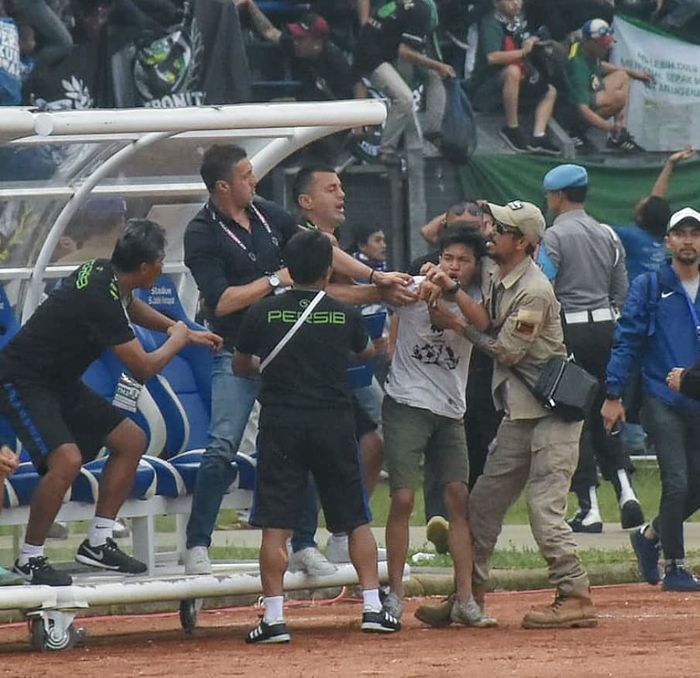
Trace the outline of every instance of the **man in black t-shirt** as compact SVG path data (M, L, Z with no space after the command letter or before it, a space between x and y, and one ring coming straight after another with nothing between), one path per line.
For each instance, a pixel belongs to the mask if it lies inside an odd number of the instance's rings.
M145 447L145 433L119 409L98 395L81 381L81 375L105 350L110 349L142 384L160 371L177 352L190 342L219 350L222 340L210 332L191 332L184 323L171 320L131 295L135 288L151 288L162 271L165 241L161 227L149 220L130 220L120 235L110 260L100 259L85 262L43 302L19 332L0 353L0 413L6 417L30 455L41 479L32 497L25 541L13 570L35 584L63 586L72 584L70 575L52 569L44 555L44 541L65 496L84 462L91 460L104 445L111 451L101 477L95 517L75 557L79 562L99 568L129 573L145 572L147 566L121 551L111 537L115 518L132 485L136 467ZM146 327L168 333L169 337L162 347L147 354L132 332L130 320ZM137 396L133 388L132 405Z
M247 376L262 372L258 467L251 523L263 529L260 564L265 600L264 619L246 636L249 643L289 642L290 637L283 615L283 578L287 565L285 542L300 521L310 471L316 483L329 530L348 533L350 554L363 590L362 630L369 632L393 632L400 628L399 622L381 607L378 590L376 543L369 527L370 517L354 435L355 422L345 372L350 351L365 360L375 354L357 309L327 297L324 291L332 272L333 248L329 239L317 230L307 230L292 237L284 252L294 286L289 292L257 302L247 313L239 333L233 363L234 372Z
M440 78L455 77L455 71L451 66L423 54L426 38L433 28L430 8L425 0L390 0L375 9L360 31L353 58L353 75L356 97L366 96L366 89L360 80L366 76L374 88L389 98L391 102L380 145L380 159L385 162L395 162L399 140L404 132L413 132L420 140L421 131L413 109L413 96L411 90L392 63L399 57L416 66L436 72Z

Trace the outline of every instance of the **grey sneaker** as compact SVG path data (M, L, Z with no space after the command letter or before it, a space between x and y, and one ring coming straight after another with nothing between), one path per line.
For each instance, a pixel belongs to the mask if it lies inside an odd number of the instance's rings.
M482 610L476 602L472 594L467 601L458 601L455 597L450 614L450 620L455 623L459 623L468 626L482 628L488 628L497 626L498 622L495 618L487 616Z
M212 565L208 553L207 547L203 546L195 546L186 550L184 556L185 573L188 575L206 575L212 573Z
M337 567L326 558L317 548L311 547L307 547L291 554L288 563L288 570L291 572L303 571L310 576L318 577L333 574L337 571Z
M383 609L385 610L393 617L399 621L402 615L405 603L396 593L390 592L383 601Z

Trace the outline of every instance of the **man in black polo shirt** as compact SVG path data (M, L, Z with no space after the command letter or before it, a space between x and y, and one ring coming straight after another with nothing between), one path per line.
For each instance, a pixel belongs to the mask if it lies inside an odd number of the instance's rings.
M246 636L249 643L287 643L290 638L283 615L283 578L287 563L285 542L299 521L310 472L317 485L329 530L349 534L350 555L363 589L362 631L391 632L399 630L401 624L381 607L378 590L376 543L369 527L370 517L355 439L355 420L345 374L350 351L367 360L375 354L357 309L329 298L323 293L332 273L332 244L319 230L306 230L292 237L284 252L295 286L283 294L257 302L248 312L239 333L233 364L236 374L262 375L259 451L254 504L250 522L264 529L259 560L265 600L264 619Z
M243 316L251 304L291 284L289 274L282 261L281 250L298 228L294 218L275 204L255 197L256 178L245 151L233 145L215 145L205 153L200 171L211 198L187 226L184 239L185 261L196 281L202 297L204 314L208 324L224 338L224 350L215 359L212 374L212 406L209 444L198 473L187 531L186 571L190 574L210 574L211 566L207 552L223 495L233 479L230 463L237 451L259 387L259 379L240 377L232 373L230 358ZM388 294L393 303L405 303L404 275L392 273L376 273L371 286L331 285L328 292L349 303L368 303ZM369 277L372 269L334 247L334 265L342 272L356 279ZM317 552L308 572L315 575L326 574L334 570Z
M79 562L99 568L135 574L146 570L146 565L122 552L111 538L115 518L132 485L135 469L146 445L144 432L120 409L103 399L80 380L87 367L109 348L142 383L160 371L178 351L190 342L220 349L221 338L209 332L191 332L184 323L171 320L131 295L135 288L151 288L162 271L165 241L161 227L149 220L130 220L118 239L111 259L90 260L78 268L62 285L54 290L0 354L0 413L5 416L29 453L41 479L33 494L25 540L13 570L35 585L70 586L72 577L51 567L44 555L45 536L83 463L91 460L104 445L111 451L101 477L95 516L75 557ZM132 331L130 321L170 335L161 348L146 354Z

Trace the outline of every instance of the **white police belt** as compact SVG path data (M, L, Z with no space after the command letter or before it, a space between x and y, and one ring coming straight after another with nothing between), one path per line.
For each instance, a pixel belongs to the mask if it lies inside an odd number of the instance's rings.
M594 323L599 322L612 321L616 319L614 312L611 308L601 308L588 311L568 312L564 313L564 319L567 325L580 324L593 322Z

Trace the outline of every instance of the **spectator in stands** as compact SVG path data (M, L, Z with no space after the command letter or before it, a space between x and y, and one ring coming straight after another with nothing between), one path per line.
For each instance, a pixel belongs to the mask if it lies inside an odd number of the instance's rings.
M15 3L16 12L21 25L28 25L27 36L33 34L36 39L37 46L36 51L31 53L38 64L43 65L50 65L59 61L68 54L73 45L71 36L66 26L52 8L48 6L46 0L22 0ZM20 42L23 38L22 33L20 33Z
M661 26L668 28L681 28L700 14L700 2L697 0L655 0L656 8L655 19L659 22Z
M0 61L0 105L7 106L17 106L21 101L21 66L18 28L14 19L7 14L5 0L0 0L0 51L3 57Z
M386 530L390 592L384 602L385 607L395 618L400 618L404 607L403 572L408 544L409 521L421 472L420 465L424 458L433 462L444 495L449 517L449 545L453 560L456 592L450 614L450 620L469 626L483 627L496 626L496 621L484 615L472 595L472 541L469 523L468 460L463 418L466 408L465 395L471 344L455 325L465 321L466 310L481 298L478 273L478 261L485 253L484 243L478 233L469 228L450 227L440 236L440 261L438 265L426 264L424 270L428 286L437 285L445 299L431 306L422 301L398 311L398 332L382 410L385 440L385 462L389 476L391 504ZM444 323L445 318L454 319L454 323Z
M522 0L494 0L494 10L481 18L477 56L469 87L476 109L488 112L496 111L501 104L505 113L506 124L501 130L500 135L515 152L533 152L557 155L560 151L547 136L546 129L552 114L557 96L556 88L544 78L543 74L529 64L526 58L540 39L529 31L522 9ZM534 122L532 136L527 136L519 124L519 108L529 102L536 102Z
M330 39L330 30L325 18L315 14L308 14L299 21L288 24L284 31L276 28L257 6L254 0L236 0L236 6L240 9L247 9L252 24L256 31L266 40L281 47L283 53L293 59L294 75L302 81L302 88L299 98L308 101L316 101L320 99L351 99L353 95L352 81L349 64L344 54Z
M233 362L235 373L252 377L261 374L259 452L251 524L263 528L260 562L265 607L263 619L246 637L248 643L285 643L291 639L285 623L283 607L284 595L283 578L287 563L285 543L299 522L310 473L317 485L329 529L349 534L349 552L363 591L362 631L388 633L400 630L400 622L382 607L379 597L376 542L369 526L370 518L354 436L355 426L349 390L344 380L348 354L352 352L367 360L374 352L357 310L324 295L332 273L333 248L329 239L317 230L308 229L293 236L284 250L294 287L284 294L261 300L249 309L238 334ZM304 307L311 314L310 323L300 323L295 336L285 342L294 323L286 318L300 316ZM320 322L320 317L334 316L333 323Z
M649 84L653 82L652 74L644 71L619 67L605 61L614 41L613 30L606 21L596 18L586 22L581 29L582 41L572 44L565 68L566 84L565 99L573 106L578 117L571 130L575 136L587 143L583 136L585 129L592 126L608 132L607 147L627 152L635 152L643 150L634 140L626 127L631 78Z
M193 332L182 322L175 322L132 296L133 289L151 287L162 272L165 243L162 228L149 220L131 220L122 232L110 259L91 260L76 270L61 287L54 290L3 350L0 371L0 411L16 432L41 478L33 493L25 539L13 570L35 585L68 586L73 581L67 573L53 569L43 553L46 535L83 463L92 460L104 445L111 451L101 476L94 518L75 558L78 562L98 568L127 573L143 573L147 566L121 551L111 537L116 515L131 488L136 467L146 445L143 431L126 416L126 412L103 399L80 380L85 369L108 348L142 384L159 372L179 350L190 343L220 349L221 338L207 331ZM167 341L158 349L146 354L131 328L130 321L169 334ZM138 390L130 379L127 399L135 406Z
M611 25L614 16L615 8L614 0L525 0L525 11L529 24L534 31L545 33L557 41L566 41L573 32L578 30L588 19L601 18Z
M432 29L430 8L426 0L397 0L379 6L373 12L360 31L353 59L353 79L355 83L355 93L358 98L366 97L366 88L361 80L366 77L375 88L389 99L391 103L381 139L379 161L387 163L399 162L398 147L402 136L406 131L421 141L422 133L415 113L412 91L392 63L398 58L423 69L434 71L442 79L456 76L452 67L422 53L426 43L426 38Z
M677 368L689 368L700 359L700 338L698 334L698 317L700 313L699 276L700 246L700 213L687 207L673 214L668 223L666 240L673 260L656 272L645 273L634 280L622 315L619 320L612 353L607 368L607 395L601 411L608 432L626 417L622 397L625 383L636 365L642 365L645 395L642 411L642 421L654 444L660 471L662 492L658 516L648 525L643 526L630 535L643 579L652 585L659 582L659 550L663 549L665 567L662 588L667 591L700 592L700 583L684 566L683 522L700 508L700 403L677 392Z

